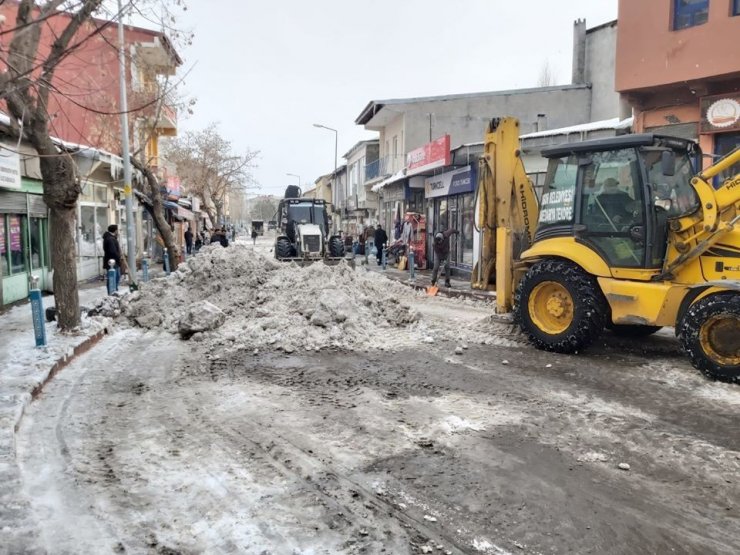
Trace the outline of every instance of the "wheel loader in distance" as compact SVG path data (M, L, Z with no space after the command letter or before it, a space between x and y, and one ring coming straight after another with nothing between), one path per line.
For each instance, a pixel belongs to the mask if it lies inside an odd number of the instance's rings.
M560 353L577 353L593 342L607 328L618 334L635 337L646 336L665 326L674 326L678 340L694 366L711 379L740 383L740 174L723 175L740 161L739 148L704 170L695 173L694 166L703 156L694 141L653 134L633 134L550 147L542 151L549 163L541 199L537 196L520 159L519 122L513 118L493 119L488 126L479 174L476 223L480 233L478 259L471 276L472 288L496 291L497 312L514 312L514 320L537 348Z
M344 244L339 236L329 234L329 221L327 211L327 204L323 199L305 198L301 197L301 190L296 186L289 186L286 190L284 197L279 203L277 214L278 227L274 250L275 258L282 261L296 261L307 262L321 260L339 260L344 258Z

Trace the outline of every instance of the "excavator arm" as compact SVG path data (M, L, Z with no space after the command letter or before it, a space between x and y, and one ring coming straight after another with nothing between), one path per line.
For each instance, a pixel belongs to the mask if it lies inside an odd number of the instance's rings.
M532 245L538 219L539 207L534 188L526 173L521 157L519 137L519 123L516 118L495 118L489 123L485 137L484 152L479 162L479 177L476 198L477 207L476 226L480 236L478 257L471 276L471 288L482 290L497 290L497 312L510 312L512 308L514 289L522 270L517 262L521 253Z
M699 197L701 209L696 213L679 219L671 223L671 231L675 233L674 245L676 256L667 256L661 274L655 278L661 280L671 279L677 269L700 256L718 242L728 233L736 229L740 222L740 173L728 179L716 190L712 185L712 179L740 162L740 149L739 147L710 167L692 178L691 183Z

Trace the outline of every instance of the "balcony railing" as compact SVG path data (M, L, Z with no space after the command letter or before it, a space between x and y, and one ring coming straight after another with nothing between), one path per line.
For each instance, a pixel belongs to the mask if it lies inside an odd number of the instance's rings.
M405 167L405 157L402 155L392 156L394 155L388 155L365 165L365 183L371 180L381 177L387 177L399 171Z

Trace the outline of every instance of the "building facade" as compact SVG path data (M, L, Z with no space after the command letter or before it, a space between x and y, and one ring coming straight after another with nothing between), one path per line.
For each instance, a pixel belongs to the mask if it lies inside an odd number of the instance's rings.
M698 140L705 155L704 164L709 166L713 159L729 152L740 144L740 57L733 38L740 34L740 2L733 0L658 0L647 2L636 0L620 0L617 45L616 88L634 109L634 131L639 132L656 132Z

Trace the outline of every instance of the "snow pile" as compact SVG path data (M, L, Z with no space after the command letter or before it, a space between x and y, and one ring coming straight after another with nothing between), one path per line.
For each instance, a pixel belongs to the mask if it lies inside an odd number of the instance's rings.
M225 249L218 246L208 247L182 265L168 278L157 279L142 285L140 292L131 296L124 312L134 324L147 328L162 327L177 334L179 324L190 311L193 304L208 301L225 313L225 322L217 330L193 333L192 340L206 341L215 346L232 346L236 348L280 348L289 353L297 349L316 350L324 348L365 349L391 341L397 331L413 326L419 316L404 300L411 300L415 294L412 290L376 274L352 268L344 262L333 266L317 263L303 267L274 261L245 246L237 244Z

